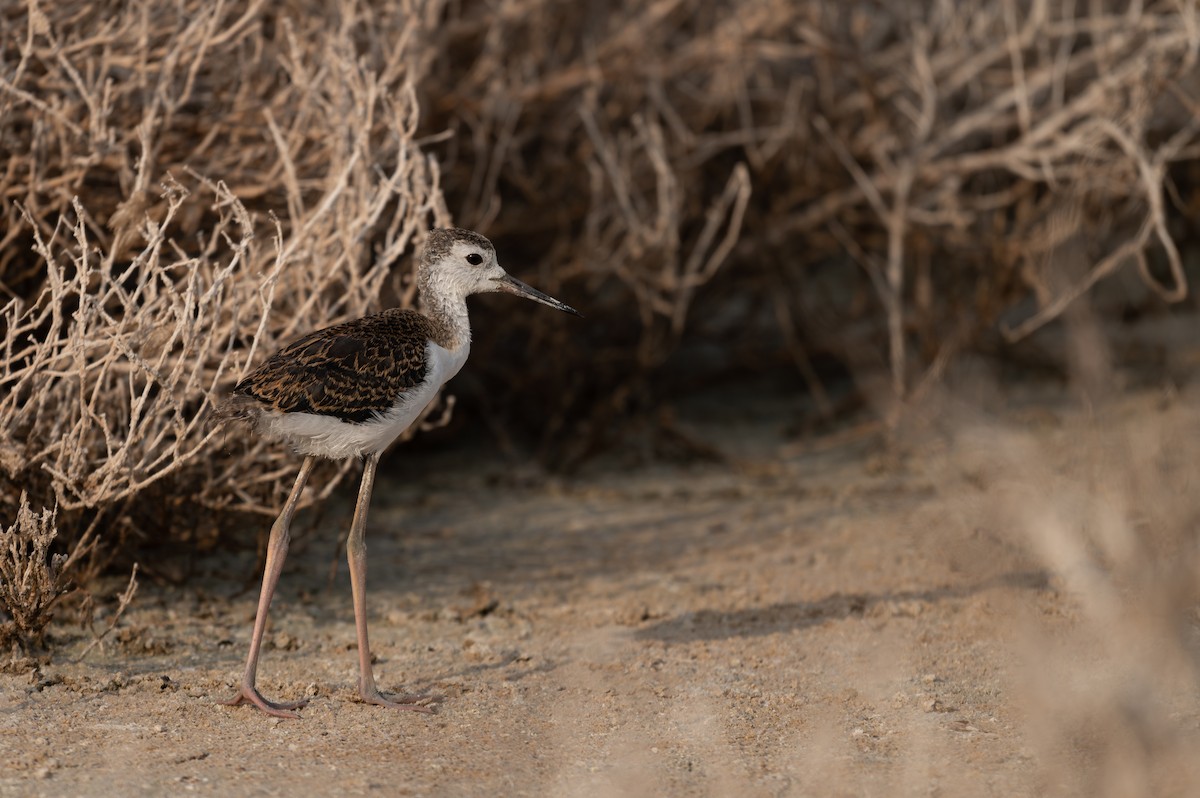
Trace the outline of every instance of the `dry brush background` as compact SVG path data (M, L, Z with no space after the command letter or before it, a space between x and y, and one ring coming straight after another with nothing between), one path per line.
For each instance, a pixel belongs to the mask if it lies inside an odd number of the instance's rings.
M675 391L773 369L800 374L812 417L834 422L865 400L892 423L924 397L961 353L1013 354L1017 344L1087 299L1107 277L1123 280L1115 301L1096 304L1101 323L1187 301L1200 127L1200 15L1190 2L1075 3L1050 0L916 4L669 0L608 5L532 0L496 2L34 2L0 10L0 332L0 645L36 646L57 601L110 566L166 539L202 550L215 544L230 512L270 513L292 476L293 458L269 446L228 440L206 420L211 403L253 362L295 334L413 297L407 269L425 228L452 222L488 233L510 270L584 310L589 323L570 326L547 314L511 314L476 343L472 370L494 388L478 409L498 428L522 430L545 462L569 466L613 443ZM330 492L350 465L330 466ZM503 375L510 362L522 364L521 380Z

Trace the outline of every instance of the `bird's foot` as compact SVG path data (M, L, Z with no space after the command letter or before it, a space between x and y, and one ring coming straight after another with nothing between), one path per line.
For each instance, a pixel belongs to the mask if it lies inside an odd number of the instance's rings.
M363 702L388 708L433 714L434 710L428 704L433 702L440 701L440 697L432 696L406 695L398 695L390 698L385 696L376 689L360 690L360 697Z
M293 710L303 708L308 703L308 699L290 702L271 702L264 698L253 685L243 684L237 693L231 698L217 703L228 706L235 706L245 703L251 703L266 714L276 717L285 718L301 718L299 714Z

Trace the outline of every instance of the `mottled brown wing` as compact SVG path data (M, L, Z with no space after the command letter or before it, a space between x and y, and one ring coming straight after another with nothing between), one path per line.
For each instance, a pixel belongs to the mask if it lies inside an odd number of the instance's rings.
M281 349L235 387L234 394L247 396L274 410L332 416L348 422L361 423L392 408L400 394L424 381L427 369L427 344L430 338L430 322L413 310L390 310L310 333Z

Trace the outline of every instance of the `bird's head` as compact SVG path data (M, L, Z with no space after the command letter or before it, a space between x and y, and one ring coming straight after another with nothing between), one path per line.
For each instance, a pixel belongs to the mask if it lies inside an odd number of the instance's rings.
M494 246L486 237L472 231L455 228L445 228L429 231L420 268L421 291L462 298L475 293L504 292L520 296L575 315L581 315L571 307L535 289L510 275L499 265Z

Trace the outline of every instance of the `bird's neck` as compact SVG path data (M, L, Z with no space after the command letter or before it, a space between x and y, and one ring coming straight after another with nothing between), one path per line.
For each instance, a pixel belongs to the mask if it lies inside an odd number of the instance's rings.
M438 290L439 286L431 285L429 279L422 276L419 282L421 312L433 323L433 341L444 349L455 351L470 343L471 335L467 307L465 297L453 292Z

